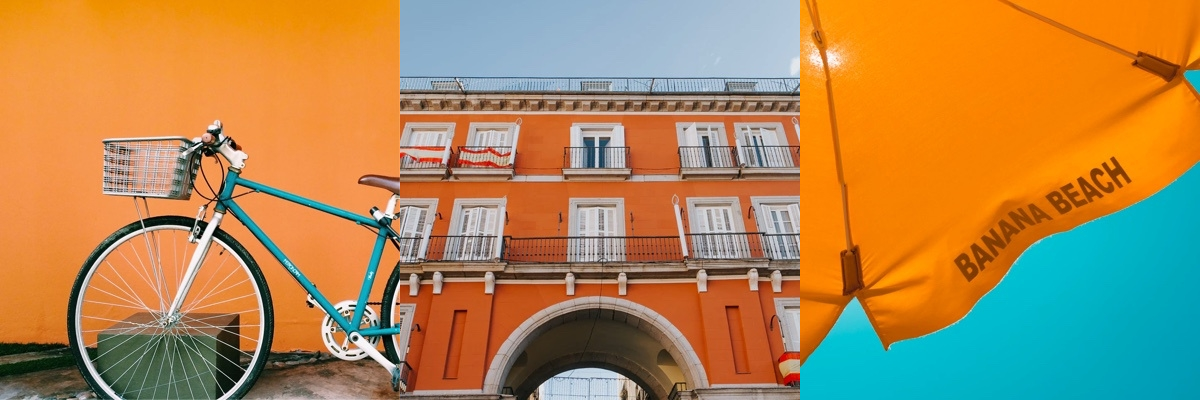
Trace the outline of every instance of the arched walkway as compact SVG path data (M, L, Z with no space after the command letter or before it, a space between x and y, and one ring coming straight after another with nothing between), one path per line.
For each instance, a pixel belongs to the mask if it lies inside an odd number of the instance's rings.
M491 363L484 382L483 393L500 393L505 386L513 387L515 392L531 392L540 383L562 371L589 366L607 369L627 376L660 399L665 399L673 380L683 379L692 388L708 387L706 373L692 346L678 329L660 314L642 305L623 299L599 296L590 296L558 303L540 311L523 322L500 347ZM659 352L666 350L673 362L660 363ZM513 367L519 357L526 365Z

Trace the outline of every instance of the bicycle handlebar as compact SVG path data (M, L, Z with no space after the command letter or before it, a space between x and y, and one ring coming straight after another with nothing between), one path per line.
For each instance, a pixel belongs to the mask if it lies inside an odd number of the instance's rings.
M242 147L235 142L232 138L223 134L223 126L220 120L214 120L213 124L209 126L205 133L195 140L207 149L205 154L219 153L231 162L231 167L240 169L244 167L244 161L249 157L242 151Z

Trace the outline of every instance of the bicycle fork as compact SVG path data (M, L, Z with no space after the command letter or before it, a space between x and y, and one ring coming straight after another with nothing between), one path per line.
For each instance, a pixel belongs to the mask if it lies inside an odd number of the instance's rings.
M172 324L179 321L180 317L179 312L198 272L199 267L206 256L209 248L211 244L213 235L218 228L225 214L223 211L214 212L212 219L206 227L197 243L197 247L191 258L185 271L184 275L170 306L166 311L164 315L166 324Z

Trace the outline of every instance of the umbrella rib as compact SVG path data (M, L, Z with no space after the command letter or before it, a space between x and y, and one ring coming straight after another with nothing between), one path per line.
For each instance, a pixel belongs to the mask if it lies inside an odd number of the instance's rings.
M844 175L843 164L840 146L840 138L835 109L831 74L828 63L827 52L824 35L821 31L821 27L816 4L816 0L805 0L814 29L813 38L817 45L821 57L823 70L825 77L825 84L827 100L829 111L830 126L833 139L835 163L841 195L846 245L846 251L854 248L850 224L848 197L848 190Z
M1138 59L1136 54L1094 37L1086 34L1056 21L1033 11L1016 4L1008 0L998 0L1023 13L1073 35L1090 42L1120 54L1131 59Z

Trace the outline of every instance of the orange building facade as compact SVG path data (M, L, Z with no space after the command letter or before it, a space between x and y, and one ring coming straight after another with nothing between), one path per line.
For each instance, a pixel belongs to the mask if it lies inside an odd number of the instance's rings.
M799 398L798 371L789 370L786 353L799 351L799 173L798 94L795 79L471 79L401 78L400 192L394 224L403 236L397 273L402 285L417 283L398 302L412 325L405 360L414 370L408 390L415 396L529 396L546 378L582 366L608 369L631 378L655 398Z

